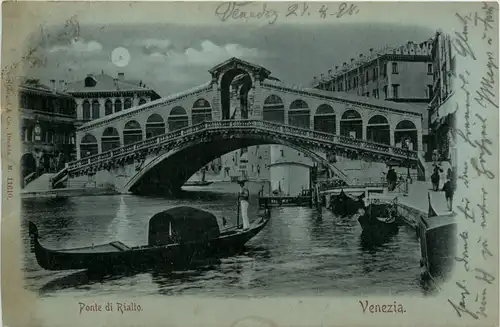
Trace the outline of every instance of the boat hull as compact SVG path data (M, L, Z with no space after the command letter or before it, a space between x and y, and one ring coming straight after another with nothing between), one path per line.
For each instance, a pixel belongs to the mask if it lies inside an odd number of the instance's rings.
M123 269L132 270L141 270L147 268L169 268L176 269L190 266L199 261L204 261L211 258L215 259L236 254L243 250L245 244L262 230L270 218L263 218L260 222L254 225L250 229L245 231L237 230L222 232L220 237L211 240L173 244L162 246L147 246L130 248L119 251L93 251L96 247L82 248L80 253L74 249L64 250L53 250L43 247L39 242L37 237L32 236L32 249L40 266L47 270L69 270L84 269L96 271L119 270Z
M378 205L370 205L365 209L365 213L358 218L358 222L363 230L363 236L367 239L377 240L384 239L398 233L399 228L399 224L396 218L391 222L383 222L376 218L380 217L384 218L388 217L388 211L387 206L383 204Z
M333 199L331 203L330 208L333 213L338 216L351 216L357 213L359 209L364 208L364 202L360 199L353 198L349 196L342 192Z

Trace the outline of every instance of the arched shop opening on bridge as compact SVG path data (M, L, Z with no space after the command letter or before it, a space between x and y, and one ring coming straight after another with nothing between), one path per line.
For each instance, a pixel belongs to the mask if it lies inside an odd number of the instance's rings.
M206 99L201 98L196 101L195 102L192 109L192 124L195 125L201 123L205 121L211 121L212 119L211 105L210 104Z
M164 119L160 115L155 113L149 116L146 123L146 138L151 138L156 136L165 134L166 131L165 128L166 125Z
M348 110L341 116L340 127L340 135L346 136L358 139L362 138L363 121L361 115L357 111L353 110Z
M265 99L263 107L263 120L277 123L284 124L285 122L285 108L282 100L279 96L275 95L270 95Z
M138 142L142 140L143 136L141 125L137 121L133 120L126 123L124 128L123 135L124 145L126 145Z
M290 108L288 113L288 117L289 125L302 128L310 129L310 110L308 105L305 101L301 100L296 100L291 103Z
M169 131L173 131L184 128L188 126L188 116L186 111L183 107L177 106L172 109L168 118L168 127Z
M113 127L107 127L104 131L102 136L101 139L102 152L108 151L116 148L120 147L120 137L119 133L117 129Z
M98 151L99 148L97 140L94 136L90 134L86 134L82 139L80 143L80 154L81 158L83 158L97 154L98 154L99 150Z
M408 145L408 149L413 150L418 150L419 146L418 139L418 134L417 129L414 123L408 120L403 120L397 124L395 129L394 136L395 144L397 147L406 148L407 146L407 139L409 143Z
M317 108L316 113L314 117L314 129L318 131L334 134L336 133L336 118L334 110L331 106L326 104L322 104Z
M367 140L372 142L390 145L390 126L388 120L383 116L379 115L375 115L368 120L367 127Z

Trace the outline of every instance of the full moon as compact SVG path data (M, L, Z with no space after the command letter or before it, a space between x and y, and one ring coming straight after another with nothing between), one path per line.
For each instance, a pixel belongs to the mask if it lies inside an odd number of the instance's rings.
M129 51L125 48L121 47L118 47L113 50L111 54L111 61L118 67L124 67L129 64L130 59L130 55Z

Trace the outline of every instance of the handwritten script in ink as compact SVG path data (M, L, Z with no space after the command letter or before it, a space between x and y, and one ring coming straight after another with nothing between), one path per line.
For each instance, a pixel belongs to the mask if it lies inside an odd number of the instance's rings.
M498 54L493 41L496 37L497 26L494 3L478 3L476 11L456 13L457 28L452 41L452 46L457 56L457 62L462 61L461 70L456 64L456 91L454 95L457 109L456 116L461 115L463 123L456 127L456 134L461 144L460 150L464 155L458 166L458 187L464 189L456 207L459 228L457 240L458 251L455 258L457 265L456 295L447 299L451 307L459 317L477 320L485 318L498 308L488 304L496 292L496 268L494 249L490 245L491 231L496 228L492 223L492 215L498 196L494 191L497 177L496 167L498 154L495 153L498 128L495 124L498 112Z
M277 4L262 2L222 2L217 5L214 14L221 22L232 21L240 21L245 22L256 21L254 22L263 21L269 24L274 24L281 19L289 19L293 17L297 18L304 17L309 17L315 19L338 19L358 14L360 10L358 4L349 4L344 2L333 4L320 4L312 2L302 2L298 3L294 2L287 3L286 10L281 5L278 10Z

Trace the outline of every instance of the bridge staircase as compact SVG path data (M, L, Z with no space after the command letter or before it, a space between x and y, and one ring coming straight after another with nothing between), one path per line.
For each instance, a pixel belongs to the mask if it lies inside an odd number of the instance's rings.
M93 174L100 170L110 169L125 162L130 159L134 159L139 170L143 167L143 158L153 153L159 154L167 149L173 148L187 141L216 136L231 138L241 136L256 135L267 143L274 143L273 140L279 141L299 147L313 150L322 150L333 151L341 156L356 157L362 158L369 157L374 161L398 161L402 164L408 160L415 165L419 160L416 151L409 151L396 147L338 135L271 122L259 120L225 120L221 121L206 121L198 124L140 141L68 163L66 167L55 175L52 179L52 187L59 187L68 177ZM334 173L348 184L350 183L349 177L336 167L331 166ZM138 166L137 161L142 162Z

